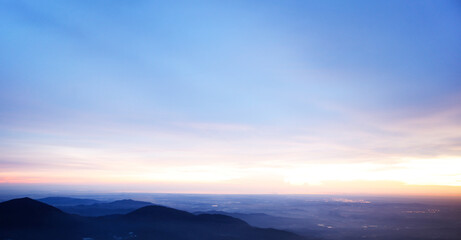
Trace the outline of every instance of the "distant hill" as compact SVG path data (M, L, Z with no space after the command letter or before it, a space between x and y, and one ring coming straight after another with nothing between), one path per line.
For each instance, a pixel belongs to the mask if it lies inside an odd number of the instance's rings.
M219 214L203 214L197 215L171 208L156 205L146 206L124 215L111 215L99 217L89 217L67 214L56 208L29 198L21 198L0 203L0 239L29 240L52 240L56 239L79 240L90 238L99 240L128 239L146 240L151 239L174 240L263 240L302 240L306 238L284 231L269 229L264 229L252 227L242 220Z
M68 206L83 205L87 205L101 203L103 202L97 200L91 199L72 198L68 197L49 197L45 198L37 199L38 201L57 207Z
M83 216L101 216L115 214L125 214L135 210L139 208L151 205L153 204L151 202L137 201L130 199L119 200L111 202L104 202L92 199L85 199L65 197L49 197L47 198L38 199L38 200L58 208L67 213L77 214Z
M65 212L85 216L101 216L115 214L125 214L140 208L151 205L153 204L151 202L137 201L129 199L125 199L107 203L96 203L89 205L64 206L56 206Z

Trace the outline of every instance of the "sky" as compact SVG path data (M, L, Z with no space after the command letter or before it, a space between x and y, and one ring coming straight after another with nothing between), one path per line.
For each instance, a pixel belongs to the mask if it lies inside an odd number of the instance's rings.
M0 0L0 189L23 189L130 192L355 194L461 195L461 4L457 1L293 1L220 1L72 0L66 1Z

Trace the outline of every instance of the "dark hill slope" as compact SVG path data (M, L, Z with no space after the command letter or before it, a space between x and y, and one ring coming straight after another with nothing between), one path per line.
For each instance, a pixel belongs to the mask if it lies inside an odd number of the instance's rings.
M67 214L56 208L51 206L29 198L21 198L0 203L0 239L36 239L60 239L75 235L83 230L84 221L81 217ZM39 236L45 236L48 238L43 238ZM78 239L76 238L67 238L70 239Z
M47 226L52 224L56 221L60 221L70 219L71 217L60 210L56 208L46 204L33 200L29 198L22 198L18 199L12 200L0 203L0 226L11 228L18 228L26 226L29 227L43 226Z

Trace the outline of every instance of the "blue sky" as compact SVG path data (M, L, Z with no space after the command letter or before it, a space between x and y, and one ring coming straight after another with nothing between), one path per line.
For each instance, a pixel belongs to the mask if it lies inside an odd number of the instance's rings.
M155 183L182 184L187 191L195 191L186 184L193 182L223 185L248 179L279 179L281 193L296 182L297 192L309 192L309 184L317 186L326 181L392 181L415 184L460 186L461 173L443 168L430 177L433 181L415 182L402 177L390 177L389 171L376 179L366 175L359 177L309 177L312 169L335 169L345 164L357 171L379 171L384 168L398 169L405 168L420 177L428 173L414 166L414 161L430 161L427 166L442 161L458 165L461 158L461 71L461 5L455 1L143 1L34 1L0 0L0 167L0 182L6 184L19 182L105 184L121 177L130 183L154 186L145 190L155 191ZM296 180L288 179L296 169L303 169ZM130 169L132 165L144 166L144 170ZM140 171L145 174L140 178L133 177Z

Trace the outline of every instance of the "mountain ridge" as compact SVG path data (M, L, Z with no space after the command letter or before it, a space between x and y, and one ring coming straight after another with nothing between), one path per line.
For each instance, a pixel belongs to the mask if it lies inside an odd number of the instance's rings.
M53 197L50 201L49 197L44 199L48 201L43 201L43 199L38 199L38 200L46 203L56 207L67 213L75 214L83 216L88 216L93 217L116 214L126 214L131 212L142 207L153 205L153 203L144 201L140 201L129 199L125 199L108 202L89 199L67 198Z
M228 216L216 214L205 214L197 215L184 211L172 208L155 205L143 207L127 214L112 215L101 217L86 217L69 214L47 204L28 198L22 198L0 203L0 239L40 240L65 239L72 240L76 239L91 238L98 240L121 239L138 239L142 240L155 239L178 240L193 240L197 239L210 240L251 240L256 239L279 240L302 240L306 238L284 231L272 229L264 229L252 227L242 220ZM13 226L7 222L16 217ZM27 221L28 217L33 221Z

